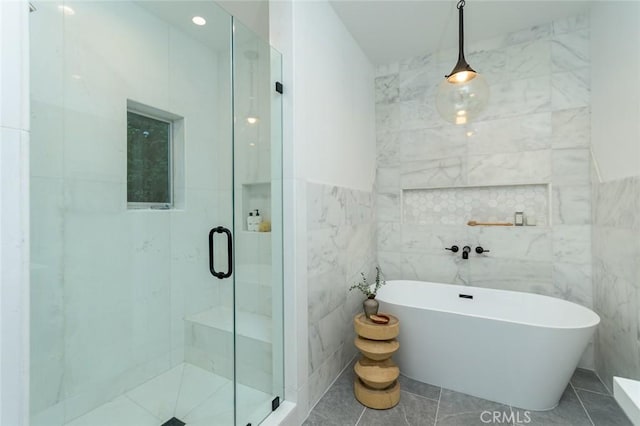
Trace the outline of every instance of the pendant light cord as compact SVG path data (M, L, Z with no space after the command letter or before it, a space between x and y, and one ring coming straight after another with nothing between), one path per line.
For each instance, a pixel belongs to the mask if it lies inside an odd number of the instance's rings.
M465 0L460 0L457 4L457 8L459 12L459 61L464 60L464 32L463 13L463 9L465 5Z

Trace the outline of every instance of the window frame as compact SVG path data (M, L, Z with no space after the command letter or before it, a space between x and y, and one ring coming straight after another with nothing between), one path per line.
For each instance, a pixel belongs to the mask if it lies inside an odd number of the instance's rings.
M126 110L127 114L127 129L129 124L128 114L131 113L147 118L162 122L168 124L168 141L167 145L168 155L168 168L169 202L151 202L129 201L128 196L128 187L129 183L128 174L128 165L129 139L127 135L127 172L126 176L127 196L127 210L134 210L152 209L157 210L168 210L174 208L174 172L173 168L174 164L174 121L160 116L144 112L134 107L128 106Z

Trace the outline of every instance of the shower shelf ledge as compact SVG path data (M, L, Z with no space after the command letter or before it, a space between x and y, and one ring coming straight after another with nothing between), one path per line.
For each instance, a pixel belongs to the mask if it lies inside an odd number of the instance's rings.
M267 316L244 311L236 311L236 327L238 335L267 343L271 343L272 337L272 332L271 327L272 319ZM227 332L233 333L233 310L228 307L216 307L194 314L185 319L188 321Z

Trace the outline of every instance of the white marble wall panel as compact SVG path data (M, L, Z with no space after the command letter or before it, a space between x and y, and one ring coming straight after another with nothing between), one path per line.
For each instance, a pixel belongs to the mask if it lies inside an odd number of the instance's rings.
M584 183L590 181L590 170L591 162L590 151L587 147L580 149L556 149L552 151L551 166L552 164L552 181L558 185L579 185Z
M468 137L468 155L487 155L499 153L513 153L527 151L543 150L551 148L551 137L552 133L550 124L551 116L549 112L519 116L510 118L485 121L470 124L469 128L466 132Z
M509 74L508 69L510 59L508 55L507 49L497 48L490 43L484 46L479 46L468 52L467 57L468 62L473 64L474 69L479 70L486 78L488 83L491 85L513 79L516 74ZM437 83L441 83L442 73L440 73ZM453 53L446 61L450 61L450 58L456 53ZM446 65L450 68L450 63Z
M406 188L442 187L451 186L461 186L467 184L467 158L463 156L429 160L403 162L400 169L401 177L401 187Z
M505 81L492 85L491 90L491 95L487 109L479 116L483 120L501 118L548 111L551 105L551 94L549 88L551 79L549 75L542 76L510 81Z
M583 107L588 106L590 101L590 72L589 68L581 68L583 69L572 70L554 73L552 76L551 101L551 106L553 111L566 109Z
M554 36L551 44L552 72L558 72L575 69L581 69L589 67L590 46L589 41L589 30L586 29L557 35Z
M399 166L400 158L399 140L402 134L393 132L391 133L379 133L376 138L377 142L376 148L377 152L376 162L379 167L388 167Z
M416 129L421 129L440 126L442 122L437 112L434 103L428 100L414 100L412 101L399 102L398 107L398 112L397 112L399 120L398 124L405 130ZM432 100L435 89L435 87L428 92L432 95L427 97Z
M552 46L544 39L509 46L504 50L506 57L506 74L512 78L525 78L542 76L551 73L548 65L552 52Z
M398 74L399 78L399 100L404 102L407 101L423 101L427 100L427 95L440 80L442 78L442 74L432 68L421 67L402 71Z
M613 375L640 379L640 267L637 262L640 255L640 223L636 220L640 199L640 176L604 183L594 183L593 269L593 284L594 306L601 319L595 342L596 370L611 390Z
M581 14L560 19L553 21L552 25L553 33L557 35L589 28L589 14Z
M569 148L590 148L590 112L588 107L580 108L554 111L551 118L552 122L551 132L552 136L552 148L556 149Z
M400 133L399 145L400 157L400 162L421 161L452 157L465 155L467 148L467 142L464 129L459 127L447 126L420 130L407 131Z
M308 215L307 248L309 365L310 406L314 405L338 373L355 354L351 319L360 308L364 298L359 292L349 292L348 288L359 279L361 271L371 280L375 272L376 258L375 250L377 242L375 198L373 193L313 183L307 183L307 207ZM390 174L380 173L378 186L391 191L399 186L397 169L390 169ZM395 205L394 194L384 194L378 194L378 200L390 195L388 206L390 212ZM383 86L386 91L389 86Z
M552 224L558 224L586 225L591 223L591 188L586 184L580 185L571 185L553 186L552 191Z
M591 189L589 64L589 16L581 14L485 40L471 42L467 47L469 61L489 81L491 94L487 110L474 122L462 128L446 123L435 111L434 94L443 74L449 71L457 51L453 49L407 59L380 67L377 74L395 82L393 75L398 75L398 98L385 87L377 105L378 168L377 191L377 233L378 261L388 277L483 286L538 293L565 299L593 307L591 244ZM471 209L472 215L455 214L467 204L454 196L446 203L413 203L410 190L441 188L465 195L467 190L488 203L484 210ZM546 192L533 207L486 196L491 189L469 187L543 184ZM519 210L536 213L538 227L466 227L467 220L513 220L513 213ZM484 255L472 253L468 261L443 249L452 245L481 246L492 251ZM585 353L581 365L593 369L593 353ZM629 207L635 203L628 201L625 215L636 224ZM497 208L504 208L505 212L489 214Z
M535 40L546 39L551 35L552 31L552 23L547 23L516 31L508 34L506 40L507 44L512 45L531 41Z
M480 227L468 228L468 234L466 240L472 244L480 246L491 251L489 256L504 259L541 262L550 262L553 260L552 245L552 239L548 228L541 226L533 227L500 227L496 228L484 227Z
M551 176L551 150L539 150L537 151L525 151L513 153L502 153L483 155L470 155L468 159L468 183L474 185L500 185L505 182L522 184L548 182Z

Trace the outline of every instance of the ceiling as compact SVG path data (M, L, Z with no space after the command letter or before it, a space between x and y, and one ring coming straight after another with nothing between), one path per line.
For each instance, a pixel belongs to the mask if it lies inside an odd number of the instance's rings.
M379 65L443 49L457 46L457 21L456 0L443 1L439 0L330 0L334 9L365 53L374 64ZM466 44L473 40L490 39L502 34L549 22L553 20L578 14L589 9L589 1L542 1L520 0L503 1L487 0L468 0L464 9L465 33Z

